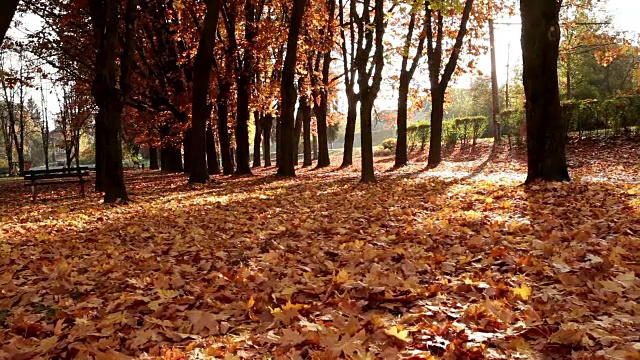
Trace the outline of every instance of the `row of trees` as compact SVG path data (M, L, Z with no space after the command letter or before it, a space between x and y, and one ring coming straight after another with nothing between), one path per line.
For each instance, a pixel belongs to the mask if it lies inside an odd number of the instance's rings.
M265 163L269 163L271 128L275 122L278 175L295 176L299 134L304 133L305 165L311 140L311 113L316 119L319 155L318 167L329 166L328 135L331 96L335 97L337 82L342 81L348 105L343 166L352 164L356 119L359 114L362 140L362 182L375 182L372 142L372 109L382 84L386 53L385 35L390 28L400 28L405 37L400 71L397 166L406 165L406 114L412 79L425 52L431 99L431 120L429 166L436 166L441 160L442 126L446 91L454 75L467 69L458 65L464 49L472 56L481 50L470 43L482 36L485 22L508 4L501 1L458 1L322 0L318 1L292 0L204 0L89 0L85 6L78 2L25 0L23 10L39 15L45 23L42 30L32 35L33 52L58 69L61 79L91 90L95 111L97 189L105 191L105 201L128 200L122 169L123 128L127 137L160 150L163 169L179 171L186 167L192 182L205 182L216 169L218 156L224 173L250 174L249 127L252 118L256 128L254 145L264 143ZM542 179L567 180L559 106L557 70L560 2L556 0L520 0L523 23L524 76L529 132L529 180ZM342 56L342 67L332 65L336 53ZM402 20L392 23L389 14L394 14ZM11 11L3 12L0 26ZM15 8L16 0L2 4Z

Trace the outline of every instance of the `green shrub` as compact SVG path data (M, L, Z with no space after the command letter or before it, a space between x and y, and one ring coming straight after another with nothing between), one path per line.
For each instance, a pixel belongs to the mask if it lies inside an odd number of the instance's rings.
M458 130L456 124L456 119L452 119L443 121L443 125L442 132L444 145L448 147L454 147L458 141Z
M580 137L593 132L597 135L600 131L618 133L622 131L627 132L633 127L640 126L640 96L621 96L606 100L596 100L592 99L584 100L572 100L562 102L562 115L568 132L578 132Z
M429 138L430 134L430 123L426 120L421 121L410 124L407 128L407 132L409 149L412 151L415 149L418 144L420 144L420 150L423 151Z
M389 138L383 141L382 141L381 145L384 150L394 151L396 148L397 140L394 138Z

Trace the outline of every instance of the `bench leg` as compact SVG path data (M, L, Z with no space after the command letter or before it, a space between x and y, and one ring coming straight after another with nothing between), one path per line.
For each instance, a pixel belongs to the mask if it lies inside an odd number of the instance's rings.
M35 182L32 181L31 187L32 197L32 201L36 201L36 191Z

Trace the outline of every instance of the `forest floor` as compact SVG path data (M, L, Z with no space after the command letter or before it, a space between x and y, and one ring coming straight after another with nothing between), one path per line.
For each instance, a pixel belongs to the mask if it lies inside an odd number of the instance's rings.
M582 141L569 147L572 182L521 186L527 172L522 156L505 148L491 155L491 144L481 143L474 150L450 152L440 167L426 171L423 154L415 154L412 165L394 171L392 156L376 158L378 183L360 185L357 165L349 169L301 169L297 179L278 179L273 168L257 170L251 177L218 177L209 185L188 185L186 176L150 171L127 172L131 204L103 205L98 194L80 198L76 184L45 188L34 203L22 183L0 183L0 359L61 358L123 359L127 358L324 359L430 358L461 359L637 359L640 352L640 261L640 145L637 141Z

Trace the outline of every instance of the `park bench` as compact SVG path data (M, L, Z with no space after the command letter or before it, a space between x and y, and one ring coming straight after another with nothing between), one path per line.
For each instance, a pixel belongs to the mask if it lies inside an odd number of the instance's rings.
M60 168L44 170L30 170L24 172L24 180L29 182L24 184L31 187L32 199L34 202L36 199L36 187L38 186L67 183L79 183L81 188L81 194L84 198L85 192L84 183L89 182L89 171L94 169L84 166L71 168Z

